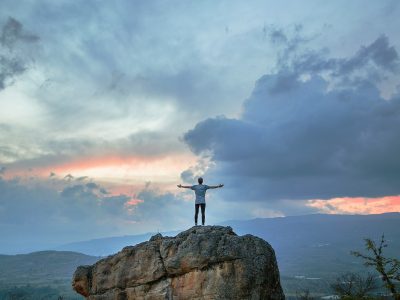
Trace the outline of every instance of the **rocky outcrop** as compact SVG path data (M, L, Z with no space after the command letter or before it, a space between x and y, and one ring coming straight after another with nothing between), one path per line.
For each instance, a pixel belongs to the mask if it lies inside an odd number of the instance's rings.
M79 266L75 272L72 283L74 290L89 299L98 300L113 299L117 300L136 299L156 300L175 299L284 299L284 295L280 284L279 273L273 248L266 241L251 235L237 236L230 227L214 226L197 226L183 232L174 237L164 237L160 234L153 236L149 241L133 246L126 247L118 253L101 260L91 266Z

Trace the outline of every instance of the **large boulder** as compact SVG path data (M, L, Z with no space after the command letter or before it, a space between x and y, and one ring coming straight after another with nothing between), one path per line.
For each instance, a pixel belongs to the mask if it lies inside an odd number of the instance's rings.
M284 299L274 250L267 242L260 238L251 235L237 236L230 227L214 226L196 226L179 234L175 237L164 237L160 234L153 236L148 242L144 242L135 246L128 246L118 253L101 260L91 266L79 266L74 275L72 284L75 291L89 299L98 300L113 299L117 300L130 299L162 300L169 299Z

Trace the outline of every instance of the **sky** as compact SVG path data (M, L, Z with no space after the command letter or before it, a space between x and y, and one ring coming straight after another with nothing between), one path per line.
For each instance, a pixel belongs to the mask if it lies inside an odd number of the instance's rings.
M192 1L174 0L134 1L126 0L104 1L85 0L69 1L19 1L3 0L0 4L0 253L22 253L76 241L112 236L185 229L193 224L193 191L177 189L176 184L194 185L198 176L203 176L206 185L225 184L224 188L208 191L206 223L215 224L228 220L286 216L314 213L345 214L367 214L400 211L400 36L400 3L394 0L368 2L362 1Z

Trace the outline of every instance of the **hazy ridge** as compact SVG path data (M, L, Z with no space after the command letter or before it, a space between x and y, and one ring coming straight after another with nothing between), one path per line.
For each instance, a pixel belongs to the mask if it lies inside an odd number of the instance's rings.
M320 214L266 219L257 219L241 221L227 221L220 225L231 226L236 233L240 235L249 233L263 238L271 244L275 250L285 293L289 295L302 288L308 288L321 295L329 293L329 283L341 273L348 271L363 272L367 271L360 260L350 255L350 250L364 250L363 238L368 237L378 240L383 232L389 243L386 253L390 256L397 257L400 249L400 213L388 213L377 215L324 215ZM152 233L147 234L105 238L68 244L58 247L58 251L45 251L16 255L0 255L0 267L3 271L0 277L0 286L3 290L13 286L25 286L29 284L32 287L49 286L57 290L69 299L73 294L70 288L70 283L73 272L78 265L91 264L98 260L100 255L107 255L116 252L125 246L139 243L148 240ZM178 232L169 232L162 235L174 235ZM76 251L64 251L73 249Z

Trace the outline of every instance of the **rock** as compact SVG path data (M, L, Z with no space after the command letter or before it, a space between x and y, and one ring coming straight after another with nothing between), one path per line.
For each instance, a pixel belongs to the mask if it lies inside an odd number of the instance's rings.
M91 285L92 267L90 266L79 266L76 271L75 271L72 285L74 290L78 292L80 294L86 297L89 296L89 288Z
M185 231L174 237L164 237L160 234L153 236L150 241L126 247L120 252L99 261L92 266L79 266L75 272L72 285L77 292L91 300L117 299L121 300L140 299L146 300L185 299L197 300L206 299L285 299L280 283L279 272L273 248L266 241L251 235L237 236L230 227L214 226L197 226Z

